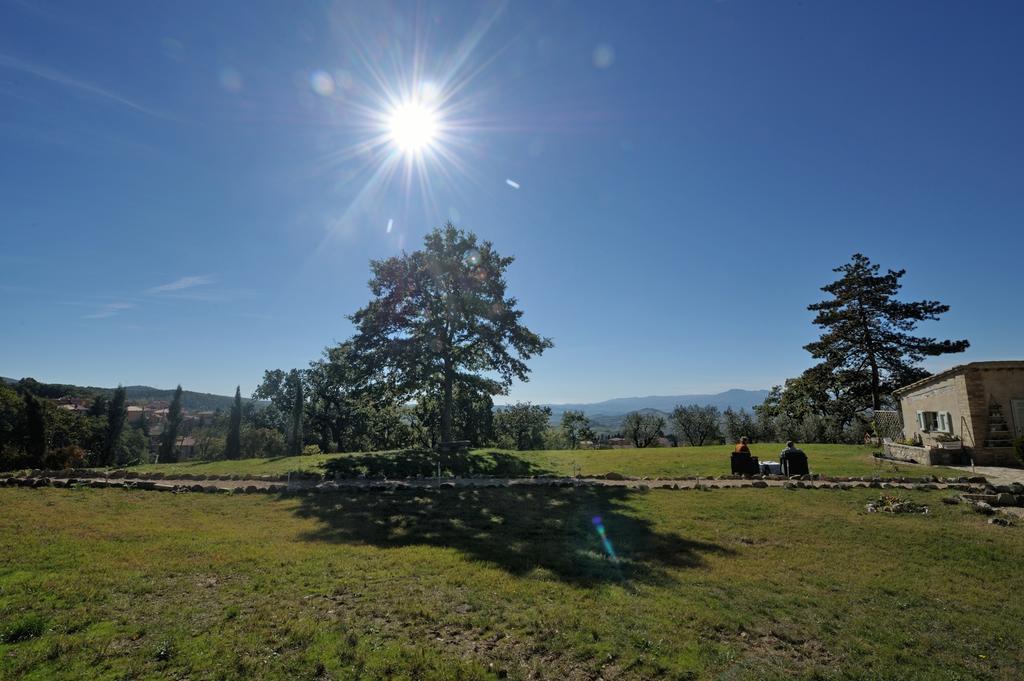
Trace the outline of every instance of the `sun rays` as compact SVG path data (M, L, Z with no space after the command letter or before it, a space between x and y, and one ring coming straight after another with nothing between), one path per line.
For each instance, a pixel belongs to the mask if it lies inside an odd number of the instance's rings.
M424 214L430 222L453 218L451 204L440 199L463 196L468 189L478 188L481 181L469 164L481 156L480 133L500 129L483 117L485 90L476 82L494 57L477 54L483 38L501 9L475 23L459 43L448 47L428 45L430 33L420 25L408 41L368 42L365 35L352 35L354 28L343 37L358 75L356 87L333 88L328 71L318 70L309 80L315 94L331 99L333 110L331 123L337 143L316 165L316 172L335 183L337 190L346 195L346 203L339 213L329 217L324 245L336 236L363 233L375 223L401 247L408 230L426 227L416 213Z

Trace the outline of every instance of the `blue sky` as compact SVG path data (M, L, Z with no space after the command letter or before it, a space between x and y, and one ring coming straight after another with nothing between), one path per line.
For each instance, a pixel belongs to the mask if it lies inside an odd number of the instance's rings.
M1024 6L1019 3L866 2L466 3L55 3L24 0L0 4L0 375L93 385L150 384L224 393L255 388L264 369L302 366L352 331L346 316L368 301L368 261L417 247L427 230L451 218L517 258L507 277L532 329L554 338L556 347L534 362L532 380L513 387L510 398L549 402L769 387L811 365L802 345L816 337L806 307L855 250L887 267L907 269L905 296L938 298L953 310L925 332L973 342L967 354L937 359L931 369L969 360L1021 358L1024 230ZM380 140L389 94L426 91L443 92L438 112L445 139L405 181L403 157L386 143L365 154L361 145ZM397 175L380 178L385 163L397 163Z

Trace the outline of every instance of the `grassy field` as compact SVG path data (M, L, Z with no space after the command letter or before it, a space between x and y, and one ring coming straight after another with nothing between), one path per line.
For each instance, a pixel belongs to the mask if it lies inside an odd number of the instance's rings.
M161 678L218 679L266 678L297 679L669 678L1015 679L1024 665L1024 614L1023 531L991 525L959 506L942 505L940 492L911 492L906 495L931 506L930 516L865 514L863 505L879 491L734 490L506 489L297 497L253 495L179 495L120 490L0 488L0 679ZM607 557L592 520L599 516L618 559Z
M558 474L571 475L576 471L589 475L617 472L627 475L656 477L707 476L728 474L731 444L700 447L595 450L533 451L523 452L487 449L477 450L462 463L465 472L504 475ZM184 473L208 475L238 474L243 475L278 475L293 471L333 471L336 467L346 474L361 472L384 473L394 477L419 474L432 475L437 460L430 454L393 452L389 453L344 454L147 465L132 468L138 471L161 471L168 475ZM812 472L836 475L859 475L957 476L962 474L947 468L885 462L881 464L872 457L873 448L853 445L814 444L805 446ZM763 460L776 460L783 444L756 444L752 446L752 453Z

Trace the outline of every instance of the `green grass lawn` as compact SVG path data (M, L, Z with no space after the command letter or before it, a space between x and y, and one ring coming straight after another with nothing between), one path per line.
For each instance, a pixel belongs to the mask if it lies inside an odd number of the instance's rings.
M699 447L596 450L530 451L523 452L488 449L475 450L466 463L466 471L503 475L524 475L550 473L560 475L573 475L574 467L585 476L615 472L638 477L714 476L728 474L731 444ZM293 471L323 472L341 464L347 474L360 471L384 472L392 477L420 474L429 475L434 472L435 458L431 454L393 453L342 454L220 461L141 465L131 469L138 471L160 471L168 475L185 473L205 475L278 475ZM852 445L815 444L805 446L812 472L834 475L937 476L958 476L962 473L947 468L885 462L881 464L871 456L875 448ZM759 444L751 446L754 455L764 460L777 460L783 444Z
M930 516L865 514L864 505L878 490L801 490L631 491L623 488L499 489L287 497L264 495L184 495L107 489L0 489L0 679L160 678L219 679L478 679L705 678L1016 679L1024 665L1024 574L1020 569L1024 531L988 525L983 517L939 502L946 493L915 491L906 495L931 506ZM607 558L592 520L599 515L619 560Z

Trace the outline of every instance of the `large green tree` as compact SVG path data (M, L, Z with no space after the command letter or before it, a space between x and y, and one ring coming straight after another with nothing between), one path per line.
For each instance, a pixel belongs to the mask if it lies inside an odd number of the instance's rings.
M471 393L503 394L514 379L528 380L527 360L553 346L551 340L538 335L521 323L522 312L517 307L517 299L507 296L504 274L514 258L500 256L489 242L478 242L476 234L464 232L449 224L426 235L422 250L370 263L374 275L369 284L374 299L350 317L358 330L353 340L354 354L368 383L407 399L418 393L439 390L442 441L453 439L453 401L457 386Z
M182 389L179 384L175 391L170 405L168 409L167 419L164 426L158 451L158 460L161 463L177 461L177 446L178 434L182 420Z
M624 419L622 425L623 435L633 443L634 447L642 448L654 445L662 434L665 424L665 419L658 413L634 411L627 414Z
M551 408L546 406L536 405L527 402L504 406L498 409L493 418L494 431L500 446L520 450L528 450L543 449L545 445L545 434L550 424Z
M252 396L257 399L269 401L269 405L252 414L254 421L258 427L275 428L283 434L288 430L290 417L295 401L295 392L304 379L304 372L297 369L287 370L276 369L265 371L262 381L254 391Z
M360 389L360 375L351 359L351 343L342 343L325 349L322 357L312 362L304 374L306 388L306 419L309 428L318 440L323 451L352 451L358 448L370 417L368 412L372 407L368 398Z
M583 411L571 410L567 410L562 415L560 422L560 429L571 449L576 449L581 441L586 440L592 440L594 436L590 421Z
M236 386L236 391L229 418L228 429L225 446L225 458L230 459L238 459L241 455L241 434L242 404L240 390L240 386Z
M917 365L926 357L964 351L969 345L967 340L945 340L913 335L919 321L937 320L950 306L931 300L904 302L896 299L906 270L880 272L880 267L858 252L851 261L833 270L842 276L821 289L831 297L809 306L809 310L817 313L813 323L823 329L822 337L804 347L850 398L861 401L876 410L881 409L894 389L929 374Z
M686 406L680 405L676 406L671 415L670 419L676 436L691 446L700 446L721 439L721 414L717 406L711 405L702 406L694 404Z

